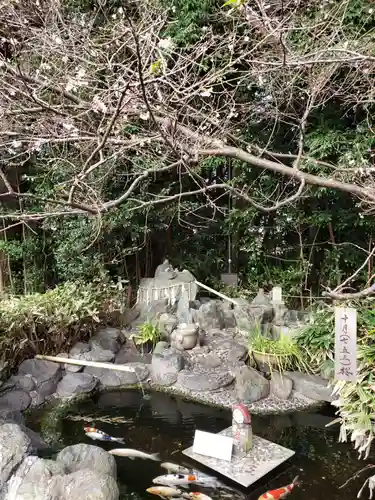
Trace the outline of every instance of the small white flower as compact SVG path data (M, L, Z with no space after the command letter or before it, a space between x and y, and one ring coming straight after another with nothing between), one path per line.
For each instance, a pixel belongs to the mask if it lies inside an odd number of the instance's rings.
M374 10L375 9L371 8L368 10L368 12L370 15L373 14Z
M149 112L145 112L147 113L142 113L139 115L140 119L145 121L149 120L150 114L149 116Z
M245 42L249 42L250 40L249 36L245 36L244 39Z
M206 89L199 93L201 94L198 94L202 97L210 97L213 91L213 89L211 88L207 89Z
M170 37L167 37L169 38L159 40L159 42L158 44L159 48L166 50L172 50L174 45Z
M77 78L82 79L85 75L85 70L84 68L80 68L77 73Z
M69 92L73 90L76 90L76 84L75 80L71 79L69 79L65 87L65 89L68 93Z
M16 149L18 149L22 147L22 141L18 141L14 140L12 143L12 147Z
M96 96L93 99L92 104L92 108L94 112L100 112L105 113L107 110L107 108L105 104Z
M63 43L61 38L59 36L55 36L54 35L53 40L57 45L62 45L62 43Z

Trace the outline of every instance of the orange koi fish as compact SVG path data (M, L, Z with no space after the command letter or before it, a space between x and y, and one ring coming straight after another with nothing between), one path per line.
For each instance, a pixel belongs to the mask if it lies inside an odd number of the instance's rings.
M262 495L260 496L258 500L279 500L283 499L289 495L293 490L297 483L298 479L299 476L296 476L292 482L292 483L286 486L282 487L278 489L268 491Z

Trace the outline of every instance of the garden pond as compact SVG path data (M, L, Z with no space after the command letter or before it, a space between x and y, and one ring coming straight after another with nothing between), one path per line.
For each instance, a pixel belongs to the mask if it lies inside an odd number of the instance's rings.
M139 449L151 453L159 452L162 460L189 465L206 473L211 472L199 464L191 461L180 452L192 445L193 436L196 429L212 432L218 432L231 425L231 413L229 409L221 409L199 405L181 398L154 392L144 395L139 391L105 392L61 412L38 408L27 416L28 426L50 440L51 448L42 452L41 457L52 457L63 447L78 443L94 444L107 450L122 446L117 443L92 442L84 433L83 426L86 421L111 435L125 438L126 447ZM223 480L234 491L205 489L194 487L194 491L201 491L211 496L213 500L229 498L248 500L255 500L268 489L272 489L288 484L298 473L302 482L291 495L294 500L319 500L323 497L332 500L354 499L367 475L352 481L342 489L338 488L370 461L359 461L357 454L350 443L337 443L339 429L337 425L325 427L334 417L332 407L327 408L316 412L297 412L292 414L263 416L253 415L253 433L294 450L295 454L291 459L246 490L231 482ZM158 463L147 460L131 460L121 457L116 458L121 499L157 499L144 491L152 484L152 479L158 475L165 473Z

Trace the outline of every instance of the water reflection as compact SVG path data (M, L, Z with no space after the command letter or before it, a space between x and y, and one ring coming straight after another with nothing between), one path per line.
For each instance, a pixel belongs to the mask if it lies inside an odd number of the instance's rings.
M135 391L105 393L78 405L71 412L76 421L65 416L61 424L62 440L55 449L80 442L99 445L106 449L114 447L109 443L95 443L85 436L82 423L88 416L101 429L111 435L124 436L126 447L136 448L149 453L160 452L162 459L194 467L206 473L211 472L183 455L181 451L191 445L195 429L218 432L231 424L231 414L229 410L220 410L195 404L180 398L175 398L164 394L152 393L149 400L143 399L141 394ZM339 486L367 463L357 461L357 455L350 444L337 444L338 427L325 427L333 418L333 413L329 412L311 413L302 412L291 414L260 417L253 415L253 427L256 434L294 450L296 454L287 462L269 474L260 482L246 490L224 480L227 485L233 487L233 491L216 491L193 488L209 495L215 500L231 498L246 500L256 500L267 489L276 488L289 483L298 473L303 482L292 494L294 500L321 500L322 495L331 500L355 499L362 483L362 479L354 481L344 490L338 490ZM152 478L163 473L158 463L116 457L122 499L153 500L145 491L152 483ZM30 418L29 425L36 431L40 430L44 415L36 411Z

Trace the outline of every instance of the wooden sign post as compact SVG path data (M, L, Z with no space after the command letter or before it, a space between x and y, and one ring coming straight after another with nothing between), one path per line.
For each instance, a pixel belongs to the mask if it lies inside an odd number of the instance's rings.
M356 381L357 377L357 309L341 307L335 307L335 380Z

